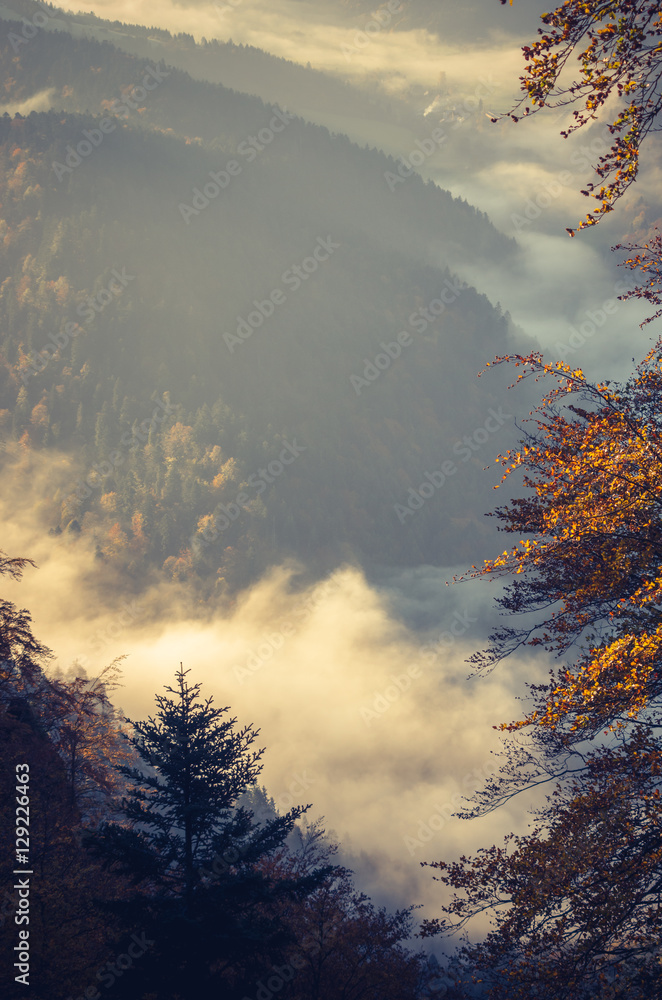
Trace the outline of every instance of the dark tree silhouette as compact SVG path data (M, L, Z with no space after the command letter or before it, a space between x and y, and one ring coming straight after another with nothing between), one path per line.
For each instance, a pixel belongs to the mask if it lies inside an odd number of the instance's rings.
M105 823L91 841L93 848L135 882L137 892L130 906L122 902L114 910L123 914L128 926L145 931L153 944L125 988L141 997L146 989L156 998L186 996L239 996L261 966L268 970L291 939L279 914L283 901L303 899L333 870L331 866L286 878L269 872L263 861L281 848L298 819L310 806L293 807L287 814L257 825L251 811L236 805L238 797L256 782L264 749L252 749L259 732L249 725L236 729L236 718L225 718L229 708L214 707L212 698L200 698L200 684L190 685L182 665L176 675L176 687L166 687L166 695L157 696L157 716L135 723L129 739L142 764L119 769L130 782L123 805L124 823Z

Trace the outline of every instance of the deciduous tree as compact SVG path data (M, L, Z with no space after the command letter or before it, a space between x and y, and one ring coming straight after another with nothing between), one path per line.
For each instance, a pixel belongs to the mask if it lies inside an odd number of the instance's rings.
M269 862L272 872L286 878L309 875L325 866L331 870L322 883L305 899L285 904L283 913L294 942L285 954L289 981L282 994L288 1000L417 1000L429 979L424 955L411 952L405 944L412 931L413 906L393 913L376 907L366 895L356 891L351 870L333 865L339 846L327 840L320 820L298 831L300 843L295 848L282 852Z
M497 602L506 613L526 615L525 626L499 628L491 637L491 647L471 658L477 667L490 669L514 651L534 647L562 661L546 683L530 685L531 705L524 717L501 725L501 729L529 740L514 746L499 777L476 797L473 814L485 813L526 787L556 779L555 790L538 814L534 832L455 863L435 862L441 881L457 891L442 919L425 923L424 934L446 932L489 910L494 928L482 944L465 949L464 958L490 986L490 996L502 998L641 998L662 995L660 924L662 900L662 538L662 341L658 341L626 384L589 383L582 372L563 363L547 364L538 353L510 358L521 370L519 378L555 378L519 449L499 457L506 478L520 471L526 493L495 512L506 532L517 535L517 543L469 575L513 578Z
M613 143L597 162L598 185L589 183L584 193L598 200L598 207L588 214L578 228L595 225L603 215L613 210L614 205L637 177L641 145L648 135L659 130L659 116L662 105L662 12L656 0L567 0L543 16L538 39L523 49L526 66L520 85L525 94L511 116L516 122L520 116L538 111L545 106L555 108L574 104L574 122L562 135L566 136L579 128L596 121L601 111L606 114Z

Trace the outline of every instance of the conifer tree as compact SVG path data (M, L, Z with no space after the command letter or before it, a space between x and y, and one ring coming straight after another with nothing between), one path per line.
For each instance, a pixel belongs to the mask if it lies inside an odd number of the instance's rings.
M215 840L229 818L231 809L238 796L253 783L260 770L258 763L264 751L251 749L258 735L251 725L235 730L236 719L223 718L229 709L213 707L213 698L199 699L200 684L190 685L182 665L176 675L177 688L165 687L171 698L157 694L158 715L133 724L134 731L130 741L147 769L138 767L122 767L122 773L134 783L127 796L126 817L145 831L147 837L169 863L168 880L190 900L199 878L199 867L213 858Z
M220 708L200 696L200 684L190 684L181 664L173 687L157 697L157 714L133 725L130 741L140 763L118 769L130 781L123 803L124 823L106 823L90 844L112 864L133 878L137 893L130 906L118 905L128 925L145 931L154 944L127 986L127 996L140 996L146 988L155 998L191 995L202 996L241 996L243 982L252 982L261 962L267 968L281 956L290 939L280 915L283 901L305 898L333 870L328 865L305 875L275 876L263 862L282 847L297 820L310 806L299 806L262 824L254 822L252 812L236 804L239 797L256 782L264 749L253 748L259 733L251 724L237 729L236 718L227 718L228 707Z

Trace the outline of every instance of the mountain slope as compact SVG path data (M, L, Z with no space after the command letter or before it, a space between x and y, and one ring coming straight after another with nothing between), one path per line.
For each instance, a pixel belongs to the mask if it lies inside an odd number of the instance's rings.
M329 115L392 125L398 123L411 128L416 126L416 116L406 102L393 95L386 95L375 82L358 86L331 74L274 55L250 45L235 44L230 40L211 38L197 44L190 33L173 34L166 30L102 19L91 12L69 12L51 6L46 30L68 33L75 38L108 42L120 51L149 60L162 60L200 80L215 83L286 106L314 121ZM35 16L40 25L44 6L30 0L8 0L8 4L0 5L0 17L12 20L22 17L30 23ZM214 25L221 31L224 21L218 17Z
M4 70L12 69L11 96L17 100L51 87L61 105L106 105L106 117L80 115L67 110L0 119L2 234L0 289L3 370L0 398L8 440L19 440L25 469L35 448L69 456L74 470L56 482L40 508L45 524L57 531L70 527L96 542L98 555L140 573L155 564L174 576L199 579L222 590L244 584L271 562L292 554L320 570L348 558L385 563L450 562L475 556L485 531L481 518L490 484L480 472L492 453L485 441L498 432L501 451L510 425L489 415L499 400L474 379L481 362L512 346L508 323L479 295L430 263L435 254L445 259L513 252L483 215L414 176L391 191L383 176L391 161L251 99L152 64L149 90L126 115L112 103L124 96L119 81L143 81L146 64L101 44L43 32L15 56L4 42L0 55ZM426 471L442 483L419 509L410 491L430 492ZM54 345L48 360L35 357L48 341ZM455 472L439 476L443 460L455 464Z

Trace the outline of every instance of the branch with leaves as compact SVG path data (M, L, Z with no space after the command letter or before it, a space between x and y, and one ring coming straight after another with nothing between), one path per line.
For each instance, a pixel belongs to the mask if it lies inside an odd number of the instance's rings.
M642 143L650 133L658 131L662 99L662 12L656 0L619 0L615 2L600 0L567 0L541 18L545 27L537 29L540 37L522 49L527 66L520 82L524 96L510 115L514 121L547 107L556 108L579 104L573 111L574 123L560 134L566 137L578 129L597 121L599 113L615 102L619 109L615 115L608 113L613 145L597 161L598 184L590 183L584 193L600 203L579 225L579 229L597 224L614 206L637 177Z

